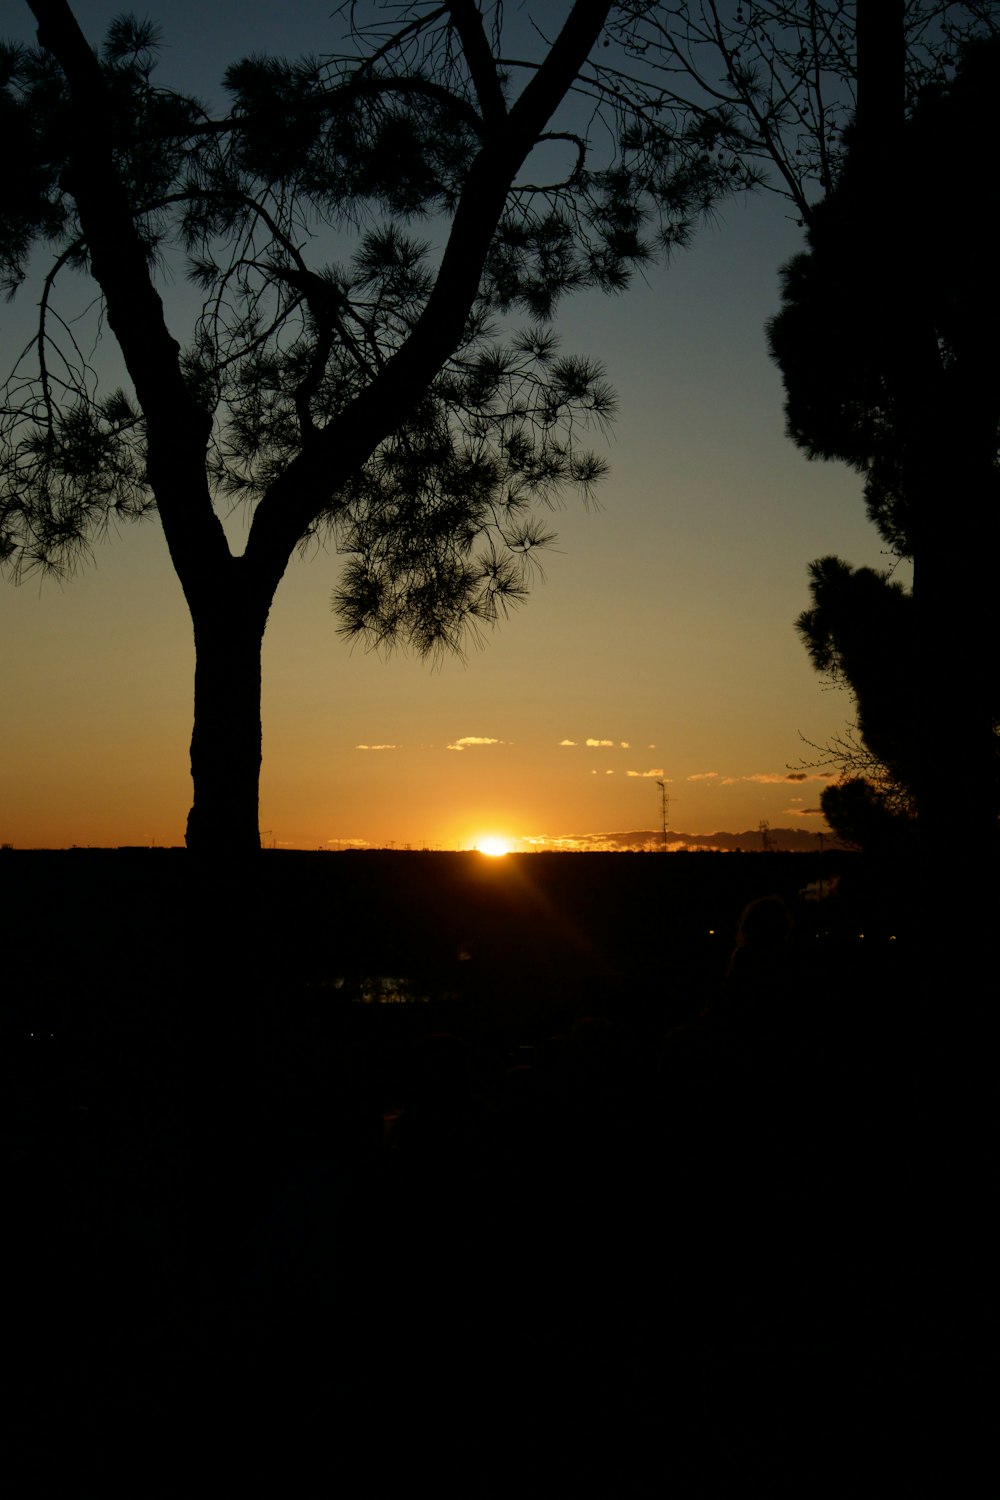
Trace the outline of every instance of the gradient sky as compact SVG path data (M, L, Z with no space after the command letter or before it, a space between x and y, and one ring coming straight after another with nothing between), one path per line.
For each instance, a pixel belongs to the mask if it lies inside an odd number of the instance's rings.
M670 828L698 834L771 826L818 828L819 775L789 781L808 749L798 736L823 744L852 716L849 697L823 688L794 632L793 621L808 602L806 564L833 551L855 564L888 565L866 520L858 478L842 466L809 464L784 436L780 378L765 352L764 323L778 307L778 268L802 243L784 203L765 193L736 201L674 261L616 300L588 294L565 304L558 322L564 350L601 357L620 397L620 414L606 447L612 470L590 512L572 497L553 519L560 539L529 602L477 648L435 666L407 654L385 660L342 643L329 603L339 564L331 551L293 560L277 594L264 647L262 829L267 845L310 848L355 844L467 847L493 834L521 841L587 841L599 835L660 827L659 777L668 781ZM0 670L0 839L19 847L181 843L190 796L187 750L191 730L193 642L184 602L155 520L108 539L73 579L0 583L0 626L5 644ZM253 50L294 54L334 47L337 33L327 5L173 1L149 8L167 38L159 78L219 103L225 64ZM0 314L5 368L26 341L37 291L29 285ZM121 6L94 2L74 6L86 32L95 42ZM32 41L31 13L13 2L3 8L5 37Z

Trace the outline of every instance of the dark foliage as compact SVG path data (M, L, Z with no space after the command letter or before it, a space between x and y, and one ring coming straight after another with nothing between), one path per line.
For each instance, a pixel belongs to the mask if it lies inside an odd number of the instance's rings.
M873 800L887 815L905 819L913 812L920 676L912 595L886 573L867 568L854 569L834 556L810 564L811 608L801 614L796 625L816 670L853 694L857 712L856 727L862 747L843 741L847 772L865 771L850 777L851 798L857 799L859 786L868 785ZM824 812L838 835L853 844L859 842L855 817L845 821L840 814L850 806L841 786L825 790L822 801ZM866 751L871 764L862 764Z
M825 558L811 565L813 605L797 622L816 668L851 688L861 738L877 769L865 792L859 779L829 793L824 806L844 837L862 803L873 839L893 808L918 807L942 838L956 826L941 786L942 755L951 731L978 799L987 798L984 833L995 816L997 781L995 674L985 668L992 623L980 564L951 539L965 524L975 547L991 555L998 522L997 454L1000 396L995 354L1000 329L1000 299L992 271L994 224L1000 201L994 179L984 178L971 143L993 129L1000 40L995 37L967 41L951 77L922 88L905 120L901 109L879 132L859 116L838 182L812 215L808 250L784 270L783 309L768 327L771 350L784 375L789 436L810 456L845 461L863 474L868 513L891 551L914 562L914 593L909 595L886 574Z
M1000 205L1000 191L970 146L993 131L1000 60L1000 37L968 43L951 82L924 89L899 137L892 184L871 182L872 166L863 140L849 153L835 188L816 209L807 234L810 252L795 258L783 272L783 311L769 324L769 346L784 375L789 437L810 456L848 462L864 476L868 514L895 554L909 557L928 523L916 498L923 493L914 476L927 461L927 448L977 438L977 453L964 456L953 448L939 468L974 459L991 466L995 454L1000 385L994 354L1000 334L1000 301L993 272L994 225ZM931 433L917 424L911 391L915 347L922 356L920 378L933 384L922 395L936 419ZM887 225L873 221L873 192L887 208Z

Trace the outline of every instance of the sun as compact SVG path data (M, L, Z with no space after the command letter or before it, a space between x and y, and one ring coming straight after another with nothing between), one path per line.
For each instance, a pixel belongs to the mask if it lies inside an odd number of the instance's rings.
M479 851L484 854L491 857L498 857L508 854L510 846L508 840L498 837L489 837L481 840L478 845Z

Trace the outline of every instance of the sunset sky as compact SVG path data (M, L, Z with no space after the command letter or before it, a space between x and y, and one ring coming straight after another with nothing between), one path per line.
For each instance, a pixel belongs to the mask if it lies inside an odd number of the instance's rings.
M339 564L332 551L293 561L276 598L264 647L264 749L260 825L267 845L305 848L401 844L461 849L498 835L529 849L544 841L571 848L660 827L659 778L668 782L670 828L699 835L771 826L821 829L817 798L826 778L797 768L811 754L799 735L821 744L843 729L852 705L815 676L792 625L807 602L809 560L835 551L854 564L888 565L865 517L858 478L841 466L811 464L784 438L780 377L767 358L763 324L778 307L778 268L802 243L782 201L763 193L734 203L685 253L616 300L588 294L564 305L558 324L564 350L602 358L621 401L607 450L612 470L590 512L572 497L553 520L560 539L528 604L465 656L435 665L401 654L387 660L344 645L329 603ZM155 521L110 538L72 580L0 584L4 652L0 669L0 839L18 847L181 843L190 797L187 752L191 726L193 642L184 602ZM167 42L158 76L220 105L222 69L244 52L323 52L338 40L329 4L154 3ZM5 368L27 340L37 291L30 284L0 312ZM121 6L94 2L74 6L87 34L96 42ZM2 31L8 38L33 39L27 6L5 5ZM243 521L234 516L227 528L238 547Z

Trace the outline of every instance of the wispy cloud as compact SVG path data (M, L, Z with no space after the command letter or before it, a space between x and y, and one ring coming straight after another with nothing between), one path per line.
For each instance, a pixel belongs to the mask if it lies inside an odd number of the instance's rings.
M748 782L752 783L782 785L790 782L797 783L812 781L825 783L835 778L836 772L820 772L811 774L800 772L772 772L768 773L756 773L748 775L723 777L720 784L726 786Z
M584 743L587 748L601 748L610 749L619 748L623 750L630 750L631 744L627 741L615 741L609 738L588 737ZM560 747L575 747L579 742L567 738L560 742ZM656 746L649 746L650 750Z
M395 744L357 744L355 748L358 750L369 751L379 751L394 750L400 747Z
M715 771L700 773L695 773L685 777L688 782L695 782L705 780L717 779L719 774Z
M454 742L447 745L447 750L462 751L468 748L494 745L506 743L495 737L471 736L466 736L458 739Z
M644 771L628 770L626 774L631 778L636 778L645 779L649 778L664 779L664 773L662 768L654 768Z

